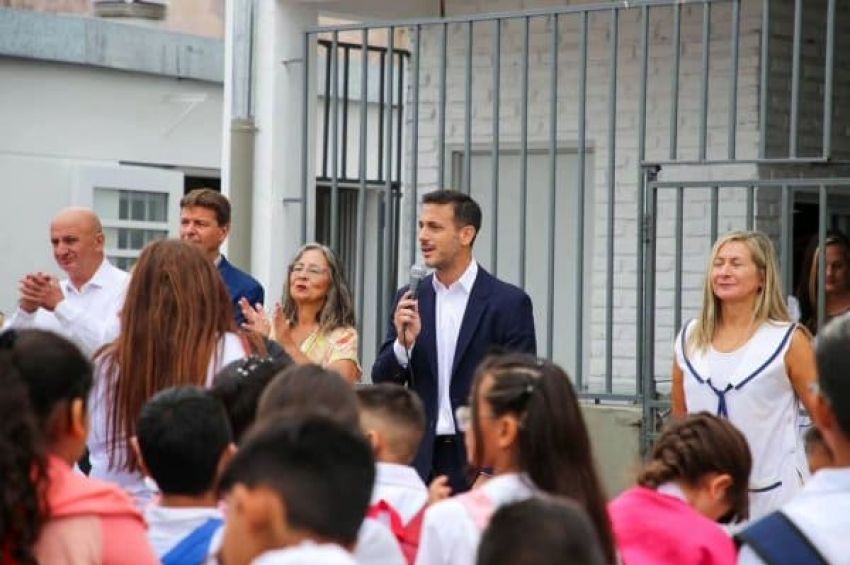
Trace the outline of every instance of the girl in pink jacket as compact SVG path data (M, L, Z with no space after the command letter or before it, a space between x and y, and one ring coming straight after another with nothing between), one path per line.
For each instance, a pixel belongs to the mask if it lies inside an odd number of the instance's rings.
M84 453L89 425L87 401L92 384L92 366L75 346L57 334L36 330L9 330L0 336L0 495L0 565L40 563L75 564L158 563L147 541L144 520L127 495L117 487L87 478L74 470L73 465Z

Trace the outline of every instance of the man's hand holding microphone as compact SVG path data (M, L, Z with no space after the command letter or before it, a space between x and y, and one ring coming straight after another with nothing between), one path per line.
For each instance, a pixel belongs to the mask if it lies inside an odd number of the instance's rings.
M412 348L421 330L421 321L418 309L418 295L419 285L427 273L426 268L420 265L413 265L410 270L410 276L408 288L398 303L394 315L394 323L399 343L408 351Z

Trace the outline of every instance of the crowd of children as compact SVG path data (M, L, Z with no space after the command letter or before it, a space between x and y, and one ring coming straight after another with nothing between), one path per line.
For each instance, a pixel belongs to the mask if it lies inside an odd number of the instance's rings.
M733 564L739 559L735 539L719 525L747 519L751 458L745 437L726 420L703 412L674 422L661 433L637 478L637 485L608 502L596 469L588 433L577 397L566 373L553 363L522 354L488 356L476 372L468 407L455 415L465 434L473 489L464 493L450 493L445 476L426 484L411 465L428 423L419 397L400 385L384 384L354 388L337 374L314 365L292 365L254 357L229 363L210 381L211 389L188 384L163 389L144 402L125 450L144 478L144 488L157 493L151 501L140 501L116 484L83 475L74 465L83 455L90 426L90 398L94 383L92 365L74 345L55 334L36 330L7 331L0 340L0 564L61 563L134 563L250 565L309 564L476 564ZM806 439L813 470L834 464L833 455L823 437L812 431Z

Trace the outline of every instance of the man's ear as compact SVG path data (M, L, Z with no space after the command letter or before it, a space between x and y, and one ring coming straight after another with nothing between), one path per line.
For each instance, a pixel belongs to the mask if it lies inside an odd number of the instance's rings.
M377 430L373 429L364 430L367 438L371 446L373 454L377 455L383 448L384 442L383 438Z
M471 246L475 238L476 234L475 228L471 225L465 225L460 230L460 238L462 243L466 246Z
M132 436L130 439L130 444L138 462L141 470L144 475L153 478L149 470L146 465L137 437L138 436Z

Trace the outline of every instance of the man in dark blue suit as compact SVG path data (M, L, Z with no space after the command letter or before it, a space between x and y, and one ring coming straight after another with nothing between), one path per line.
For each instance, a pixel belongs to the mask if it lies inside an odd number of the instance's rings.
M238 303L241 298L246 298L251 305L264 302L264 290L257 280L234 266L220 252L220 248L229 233L231 217L231 207L227 198L215 190L203 188L193 190L184 196L180 203L181 211L181 222L180 237L199 246L216 265L227 287L233 303L237 324L241 325L244 319Z
M477 264L472 253L472 247L481 225L481 209L467 194L446 190L439 190L424 195L419 224L419 241L425 264L435 271L422 281L414 298L406 287L399 291L387 335L372 369L372 381L406 383L420 395L426 410L427 429L414 464L425 481L446 474L453 490L457 492L469 489L464 438L455 418L456 408L467 404L475 369L488 352L503 351L536 352L536 339L531 300L525 292L492 276Z

